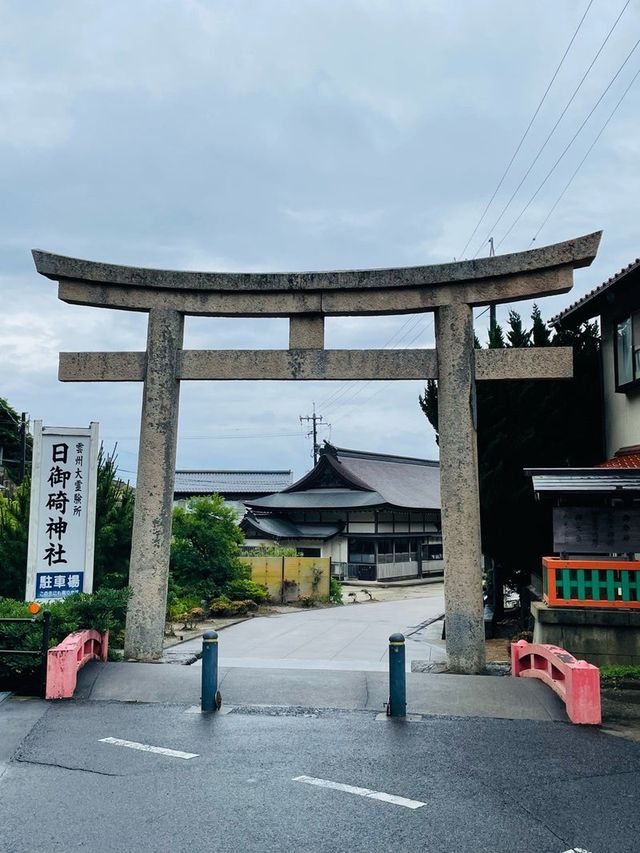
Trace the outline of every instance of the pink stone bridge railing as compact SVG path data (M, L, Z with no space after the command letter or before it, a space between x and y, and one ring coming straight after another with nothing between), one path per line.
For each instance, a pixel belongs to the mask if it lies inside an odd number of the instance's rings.
M530 643L523 640L511 645L512 676L540 679L557 693L565 704L568 717L573 723L599 725L601 720L600 673L597 667L582 660L577 660L567 651L554 645Z
M93 629L87 629L70 634L60 643L49 650L47 664L46 699L53 699L72 698L77 684L77 672L89 661L95 659L107 661L109 631L101 633Z

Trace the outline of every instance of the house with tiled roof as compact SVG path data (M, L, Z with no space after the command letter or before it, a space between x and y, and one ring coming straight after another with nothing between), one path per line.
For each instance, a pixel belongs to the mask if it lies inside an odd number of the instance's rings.
M260 498L244 500L248 510L241 524L250 548L274 543L295 547L302 556L331 558L333 574L345 578L375 581L413 578L443 572L440 516L440 469L437 461L339 448L325 442L315 467L295 483L276 493Z
M602 380L606 454L613 467L632 467L635 458L637 467L638 447L640 443L640 259L637 259L553 318L551 323L557 326L574 326L599 317L601 333ZM616 457L627 462L615 462Z
M573 327L598 317L601 331L601 379L606 450L606 459L592 468L529 469L536 498L549 508L553 539L548 555L542 561L540 577L534 580L540 600L531 603L534 620L534 642L557 644L594 664L638 664L640 660L640 260L636 260L553 318L551 322L558 327Z

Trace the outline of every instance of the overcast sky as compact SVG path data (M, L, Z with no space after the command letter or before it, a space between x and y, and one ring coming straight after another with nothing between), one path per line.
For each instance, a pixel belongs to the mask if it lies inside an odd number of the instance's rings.
M624 0L494 0L227 0L50 0L0 2L0 169L3 191L0 209L0 350L2 377L0 396L47 424L81 426L97 419L107 448L118 442L119 463L126 476L134 480L142 388L135 384L62 384L57 381L58 351L144 349L146 316L59 303L55 284L35 274L31 248L122 264L203 270L271 271L418 265L488 254L486 239L493 234L498 253L526 250L640 66L640 48L635 50L599 103L602 94L640 37L638 1L629 4L511 205L495 224L625 5ZM287 383L182 383L178 466L185 468L291 468L297 477L310 467L311 444L298 420L315 406L332 428L319 433L342 447L436 458L434 435L418 406L419 382ZM542 246L603 228L601 251L592 268L576 271L573 293L540 301L546 319L640 255L638 235L640 77L625 97L535 241ZM327 347L433 346L433 315L417 317L332 319L327 322ZM187 319L185 345L191 348L286 348L286 320ZM489 212L462 253L588 6L585 20ZM596 104L594 112L523 215L512 225ZM486 315L477 322L483 337Z

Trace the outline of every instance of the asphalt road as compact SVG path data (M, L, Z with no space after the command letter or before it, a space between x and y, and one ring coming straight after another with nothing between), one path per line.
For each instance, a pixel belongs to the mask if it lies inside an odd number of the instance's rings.
M560 723L433 717L417 722L377 720L374 713L240 707L223 716L203 717L184 706L93 702L50 704L0 778L0 850L15 853L40 849L55 851L172 851L424 851L434 853L560 853L573 849L601 853L637 853L639 844L640 746L596 731ZM110 738L190 753L190 759L102 741ZM374 797L381 793L412 800L418 807ZM369 790L369 796L329 786L336 785Z

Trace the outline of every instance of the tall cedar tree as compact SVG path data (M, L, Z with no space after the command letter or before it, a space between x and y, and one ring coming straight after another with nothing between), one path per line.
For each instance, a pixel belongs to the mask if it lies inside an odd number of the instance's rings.
M106 454L101 447L98 460L96 515L96 531L94 561L94 590L104 587L119 588L127 586L133 519L134 493L131 487L117 478L117 467L115 453ZM22 599L25 591L30 501L30 480L28 476L11 497L0 496L0 596Z
M511 310L506 337L499 325L490 337L490 348L541 346L572 346L574 351L574 378L569 380L549 380L485 381L477 383L479 475L483 554L494 560L499 580L520 588L528 583L532 570L539 570L541 557L552 552L551 517L547 507L535 502L531 481L523 472L523 468L591 466L603 460L603 435L600 372L600 341L597 325L588 323L576 329L551 333L543 321L538 308L534 305L531 330L524 330L520 315ZM420 400L421 408L438 435L437 382L430 379Z

